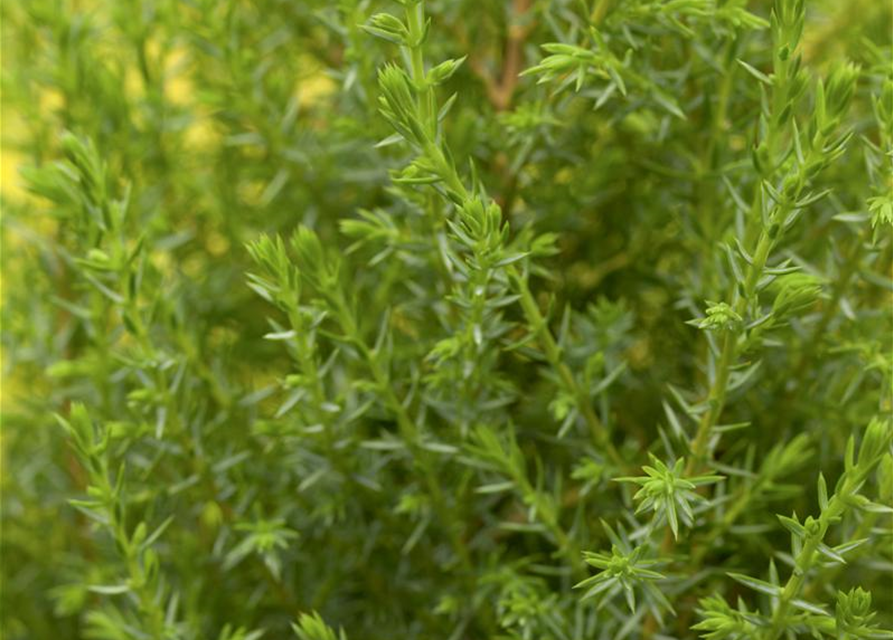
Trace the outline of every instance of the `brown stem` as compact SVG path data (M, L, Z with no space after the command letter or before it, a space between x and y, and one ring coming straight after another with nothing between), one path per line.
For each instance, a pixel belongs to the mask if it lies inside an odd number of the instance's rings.
M523 16L530 10L533 0L513 0L512 12L513 20L509 27L504 49L503 60L498 81L493 75L480 57L474 55L470 56L469 61L470 68L482 80L489 101L496 111L505 111L511 108L513 97L523 65L523 47L534 26L533 22L526 24L521 24Z
M528 12L532 3L531 0L513 0L513 12L516 22L510 25L505 48L505 53L503 62L502 75L495 98L494 106L497 111L504 111L510 108L513 97L523 65L523 47L532 28L532 24L524 25L517 23Z

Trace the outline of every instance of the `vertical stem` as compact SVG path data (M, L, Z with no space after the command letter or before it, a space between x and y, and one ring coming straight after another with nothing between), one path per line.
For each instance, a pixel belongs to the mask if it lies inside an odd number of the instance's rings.
M770 158L775 161L778 138L781 130L780 118L783 112L788 94L787 83L788 78L789 60L781 60L776 52L774 63L772 103L772 117L767 133L766 140Z
M702 468L706 460L710 433L718 422L725 406L727 389L732 366L734 366L740 330L726 330L714 380L708 395L709 408L702 416L696 434L691 443L691 454L686 467L686 475L692 475ZM774 243L764 228L760 235L755 252L746 274L742 292L738 295L735 305L735 311L743 317L750 302L756 294L756 289Z
M625 462L611 441L606 428L594 412L589 394L579 383L567 365L563 362L561 351L535 301L525 278L515 273L512 278L520 296L520 303L528 323L539 340L548 361L557 372L563 384L573 395L578 409L589 427L594 442L620 468L625 467Z
M433 110L434 106L433 88L426 83L423 45L425 34L426 21L423 1L414 3L409 2L406 9L406 16L410 39L409 48L411 64L412 79L419 94L419 104L424 126L433 137L436 127Z
M812 568L818 548L822 542L830 524L842 515L845 509L844 504L836 494L830 501L817 520L817 529L807 535L800 553L796 556L793 571L780 596L769 627L762 636L762 640L776 640L783 634L787 616L792 603L799 595L805 581L807 572ZM847 496L852 493L851 484L846 481L838 494Z
M727 389L731 368L735 355L738 331L725 330L721 353L717 366L715 378L708 395L708 409L702 416L694 439L691 444L691 455L688 460L685 471L686 476L695 475L707 462L707 448L711 431L716 425L724 409Z
M597 27L601 25L608 13L612 0L598 0L591 14L590 19L591 24Z
M376 354L361 337L354 315L343 295L340 291L326 293L331 304L335 308L338 320L347 336L360 352L379 391L383 394L385 403L394 415L401 435L407 443L416 463L421 471L432 500L433 507L443 526L447 528L451 542L464 570L470 573L472 565L468 551L461 538L458 520L448 507L435 470L431 460L430 452L421 447L421 439L418 427L403 403L394 392L388 373L381 367Z

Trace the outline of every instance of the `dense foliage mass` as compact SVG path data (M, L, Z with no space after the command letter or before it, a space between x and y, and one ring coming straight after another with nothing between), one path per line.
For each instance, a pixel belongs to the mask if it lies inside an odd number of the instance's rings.
M524 640L891 638L893 625L893 279L893 86L890 3L871 0L200 0L7 0L3 5L3 397L2 622L4 638L135 640L377 639Z

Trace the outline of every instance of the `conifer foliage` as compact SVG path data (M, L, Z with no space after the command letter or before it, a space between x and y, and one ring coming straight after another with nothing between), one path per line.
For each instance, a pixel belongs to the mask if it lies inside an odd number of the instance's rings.
M3 182L2 631L5 638L120 640L370 640L384 638L464 640L760 640L893 638L893 75L891 5L873 0L126 0L7 0L3 6Z

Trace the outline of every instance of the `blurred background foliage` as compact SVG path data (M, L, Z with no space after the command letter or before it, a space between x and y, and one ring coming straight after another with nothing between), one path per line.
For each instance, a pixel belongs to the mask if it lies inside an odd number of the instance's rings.
M410 227L418 213L395 198L387 172L404 162L401 148L375 145L392 133L377 111L376 71L395 51L359 28L385 3L357 0L4 0L2 7L2 447L3 629L6 638L112 637L85 585L105 580L107 550L90 532L90 523L66 502L83 490L85 478L52 416L79 398L113 428L115 441L140 442L130 453L130 509L154 523L176 513L176 524L163 538L163 564L177 586L186 625L204 637L224 637L223 622L282 633L298 612L312 608L349 628L351 638L448 636L462 586L438 575L438 547L429 541L400 553L415 522L393 515L418 509L409 490L350 499L362 486L310 493L319 465L318 454L294 445L285 409L290 356L276 341L267 341L269 305L246 286L245 274L254 268L244 245L264 232L289 234L301 222L346 252L351 243L339 231L339 222L381 208ZM514 74L541 61L539 45L583 31L587 7L577 0L453 1L428 2L438 26L428 45L432 60L470 55L448 88L460 92L446 131L456 158L470 157L512 226L558 232L560 252L547 263L558 305L573 307L579 364L600 350L608 368L628 367L598 408L636 451L655 440L669 381L682 386L703 379L704 346L685 322L723 287L725 264L716 244L733 224L735 207L718 173L746 183L759 91L734 59L767 60L766 32L711 25L690 38L668 29L655 33L641 63L664 80L683 118L648 100L610 98L596 111L597 89L561 92ZM870 101L890 67L891 4L878 0L810 1L803 57L818 74L843 57L859 64L863 72L851 118L858 140L827 177L833 192L784 251L821 280L846 281L785 337L785 347L767 353L758 381L730 413L758 417L764 445L799 431L821 435L811 469L833 467L848 431L828 425L860 425L880 407L890 411L891 335L891 242L882 237L872 252L848 259L862 230L834 216L862 210L872 194L860 138L877 141ZM434 308L443 292L414 286L413 244L395 236L390 249L400 258L371 263L365 248L353 248L350 278L374 325L382 308L390 303L396 344L410 362L439 329L425 309ZM64 130L94 141L111 200L128 198L112 247L100 246L70 198L40 170L61 157ZM83 273L84 261L105 260L95 249L139 256L103 282L113 302L123 298L116 287L139 286L133 312L142 329L128 334ZM504 363L523 390L511 409L520 431L550 424L548 386L519 357ZM536 606L544 578L529 579L494 549L487 572L504 606ZM244 562L236 544L261 525L302 536L278 561ZM573 455L545 428L533 446L571 464ZM702 97L722 91L728 100L727 117L716 124ZM743 541L730 562L767 552L770 537ZM373 485L382 480L371 448L356 452ZM371 413L356 427L357 439L372 439L382 418ZM536 544L517 540L518 557L535 557ZM748 10L767 17L769 3L753 0Z

